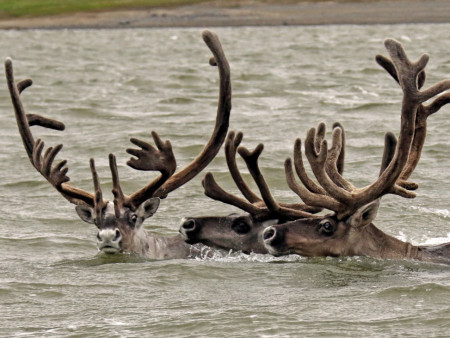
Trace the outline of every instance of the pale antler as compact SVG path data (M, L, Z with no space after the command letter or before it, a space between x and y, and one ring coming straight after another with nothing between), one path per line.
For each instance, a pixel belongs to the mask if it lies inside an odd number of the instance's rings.
M30 126L36 125L51 129L64 130L64 126L61 122L46 118L39 115L30 114L26 114L21 101L20 96L21 92L32 85L32 81L29 79L15 83L12 60L8 57L5 62L5 69L7 82L12 102L19 131L26 151L31 162L38 172L40 172L47 180L51 184L68 200L72 203L77 204L86 204L90 206L94 206L94 194L85 191L74 187L67 183L70 179L67 175L68 168L65 166L68 161L64 160L53 166L53 162L56 156L62 148L62 144L52 148L48 148L43 157L42 152L44 148L44 142L40 140L34 141L30 128Z

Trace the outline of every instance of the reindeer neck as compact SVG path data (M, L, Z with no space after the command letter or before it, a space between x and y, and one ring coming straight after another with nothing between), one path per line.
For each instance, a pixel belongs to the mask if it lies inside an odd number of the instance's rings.
M422 260L422 254L418 247L408 242L404 242L396 238L385 233L372 224L370 224L363 230L361 232L362 237L360 241L359 249L360 253L357 254L379 258L388 259L415 259Z
M147 258L152 259L178 259L198 257L202 256L201 250L186 243L182 237L178 234L173 236L165 236L147 232L146 252L144 254Z

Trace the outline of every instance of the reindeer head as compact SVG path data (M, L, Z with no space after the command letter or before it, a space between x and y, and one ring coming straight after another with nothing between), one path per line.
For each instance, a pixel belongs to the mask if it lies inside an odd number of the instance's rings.
M414 198L415 194L410 191L418 188L417 184L407 181L419 161L426 133L426 118L436 112L444 105L450 102L449 92L438 95L450 89L450 80L445 80L425 90L420 91L425 79L424 69L428 61L428 56L424 55L416 62L411 62L399 42L387 39L385 45L392 60L377 55L377 61L400 85L403 92L400 133L397 141L393 134L387 133L385 140L385 149L379 177L374 183L362 188L356 188L336 171L333 159L333 152L328 151L326 140L317 143L317 131L313 128L309 130L305 140L305 154L319 185L308 178L301 157L300 140L297 140L294 150L294 162L296 171L303 185L297 183L293 174L292 161L289 157L285 163L286 178L291 189L299 195L306 204L334 211L332 215L320 216L314 215L288 223L276 225L266 228L263 235L265 245L268 251L275 255L294 253L306 256L346 256L361 255L384 258L422 258L419 248L391 237L375 227L372 222L376 215L381 197L388 193L407 198ZM333 150L340 142L341 132L339 128L333 131ZM424 102L436 96L439 96L426 107Z
M95 192L91 193L77 188L69 184L67 161L65 160L53 165L54 159L62 148L61 144L55 147L50 147L44 152L44 143L41 139L34 140L30 127L34 125L63 131L64 125L57 121L38 115L26 114L19 95L33 83L28 79L15 83L12 62L9 58L5 61L6 78L11 97L20 134L27 154L33 166L40 173L71 203L77 205L76 210L81 219L98 227L97 241L99 249L105 253L124 252L131 252L140 254L145 251L146 241L146 232L141 226L145 219L153 215L158 208L160 200L196 176L214 159L225 139L228 128L231 109L231 89L229 65L217 35L205 30L202 35L204 41L214 56L208 62L213 66L218 66L220 81L219 96L215 126L208 142L194 160L181 170L175 173L177 166L170 142L161 140L156 132L151 133L156 146L132 137L130 141L141 149L127 149L128 153L135 157L126 162L132 169L160 172L159 176L141 189L130 195L125 195L120 187L115 155L109 154L110 169L112 173L114 202L103 199L93 159L89 160L93 177Z
M302 203L277 203L271 194L267 184L259 169L258 159L263 150L263 144L258 145L253 152L244 147L239 147L244 134L230 132L225 142L225 154L229 171L235 183L247 201L223 190L216 182L211 173L206 174L203 183L206 195L211 198L238 207L246 212L242 214L233 214L220 217L188 217L183 219L179 231L188 243L202 243L212 247L227 249L238 250L245 252L268 253L262 242L262 233L266 227L283 221L306 217L311 212L317 212L321 209L310 207ZM237 151L242 156L263 197L261 198L251 190L245 182L237 166L236 157ZM343 163L342 158L344 154L342 151L340 163ZM341 125L336 123L335 127Z
M211 247L229 250L241 251L245 253L268 253L262 240L262 232L265 228L278 222L276 219L263 221L257 221L249 213L239 214L234 213L227 216L205 217L191 217L185 218L181 221L180 232L187 243L193 244L196 243L202 243Z
M334 214L327 215L320 218L308 218L268 227L263 231L263 239L264 245L270 254L277 256L294 253L305 257L326 256L348 256L361 255L363 251L369 251L372 244L370 236L365 238L368 231L372 231L372 221L375 219L379 205L379 199L360 208L348 218L341 220Z

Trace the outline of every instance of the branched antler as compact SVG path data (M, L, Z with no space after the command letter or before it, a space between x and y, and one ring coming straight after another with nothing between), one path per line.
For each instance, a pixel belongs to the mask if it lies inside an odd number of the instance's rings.
M409 177L410 172L404 173L409 158L417 157L417 151L412 147L414 138L418 137L416 126L416 118L423 122L423 119L417 115L422 114L421 110L425 101L450 89L450 80L444 80L425 90L419 90L425 79L424 69L428 61L428 56L424 55L416 62L411 62L400 44L394 40L388 39L385 44L392 61L387 63L385 58L381 60L386 69L399 83L403 92L403 97L401 115L401 128L394 155L391 151L386 149L382 167L386 167L375 182L363 188L354 188L340 177L336 176L336 169L332 166L327 166L327 161L330 157L328 151L326 140L322 140L319 147L316 140L322 139L320 132L313 128L308 131L305 141L305 154L314 174L325 194L319 189L313 189L309 186L299 189L294 183L290 159L285 166L287 179L290 185L295 186L296 191L304 201L312 205L321 206L336 212L340 220L350 215L360 207L388 193L395 194L412 199L416 195L396 183ZM447 100L448 92L437 99L439 103L432 102L433 109L440 108ZM334 137L339 138L339 127ZM299 147L300 142L296 142L296 153ZM406 185L407 189L415 186ZM390 141L388 136L386 144ZM415 164L409 168L414 169ZM301 156L300 151L297 156Z
M188 165L182 170L175 174L176 164L171 145L169 141L162 141L156 132L151 133L156 146L132 137L131 142L142 149L127 149L128 153L136 157L129 160L127 164L135 170L158 171L162 174L143 188L129 196L125 195L120 186L116 161L114 155L110 154L110 166L113 178L113 190L116 216L118 216L121 208L128 207L133 210L150 197L157 197L164 198L169 193L189 181L205 168L217 154L226 136L228 128L231 109L231 86L229 65L217 36L212 32L204 31L202 36L204 41L214 55L209 64L219 67L220 87L216 121L213 132L208 142L200 154ZM102 196L93 160L91 160L91 170L94 178L95 192L91 193L76 188L68 184L69 180L67 163L66 159L54 165L55 158L62 148L62 145L51 147L44 151L44 142L40 140L35 141L29 127L35 125L58 130L64 130L64 125L58 121L33 114L25 114L20 97L21 92L33 83L28 79L15 83L11 58L5 61L6 78L12 101L19 130L25 149L32 164L66 199L75 204L85 204L95 209L96 218L100 220L101 212L108 203L98 196Z
M142 149L126 149L127 153L136 157L137 158L132 158L126 163L131 167L138 170L154 171L158 171L162 174L146 186L127 198L128 203L133 202L134 205L139 205L139 201L143 201L149 196L153 196L156 191L171 177L176 170L176 161L172 149L172 145L168 139L164 143L156 132L152 131L152 136L157 148L153 147L151 144L135 138L130 139L131 142Z
M202 182L207 196L214 199L237 207L249 213L257 220L263 220L273 218L279 218L285 220L291 220L309 216L311 212L312 214L321 210L301 203L288 204L286 203L278 203L274 198L258 166L258 159L263 150L263 144L258 145L253 152L242 146L238 147L242 140L244 134L238 133L230 132L226 140L225 151L228 168L235 183L248 201L231 194L222 189L217 183L211 173L207 174ZM252 192L245 182L236 164L236 152L240 152L239 153L246 163L248 169L259 189L262 199Z
M168 194L193 178L207 166L217 154L225 139L228 128L231 109L231 92L230 69L218 37L213 33L209 31L204 31L202 35L204 41L213 54L213 58L209 60L210 65L217 66L219 71L220 84L219 91L219 97L215 127L209 141L199 155L189 164L183 169L175 173L176 167L176 163L175 158L172 152L172 147L169 141L162 141L156 132L152 132L156 148L145 142L134 138L130 141L142 149L139 150L133 149L127 149L127 152L137 158L131 158L127 163L130 167L141 170L159 171L161 175L153 181L143 188L126 198L127 202L129 206L138 205L148 198L153 197L165 198Z
M53 162L56 156L63 147L59 145L54 148L49 147L43 155L42 154L44 147L44 142L40 140L34 141L30 128L30 126L38 126L58 130L65 130L64 124L58 121L34 114L26 114L19 95L27 88L32 85L32 79L27 79L16 83L14 79L13 65L11 59L7 58L5 62L5 69L7 82L13 106L18 127L25 149L32 164L66 199L75 204L86 204L92 206L94 205L94 195L83 190L75 188L67 183L70 179L67 175L68 168L64 166L68 162L64 160L53 166Z
M450 102L450 93L444 93L433 100L433 102L428 105L420 104L417 110L415 125L414 135L407 163L402 172L399 179L397 180L397 184L408 190L414 190L418 188L418 184L411 182L407 182L407 181L419 162L426 136L427 122L427 118L438 111L442 107ZM391 60L381 55L376 55L376 62L386 70L394 79L399 84L399 80L395 66ZM417 88L421 89L425 83L426 77L425 69L418 74L417 83Z

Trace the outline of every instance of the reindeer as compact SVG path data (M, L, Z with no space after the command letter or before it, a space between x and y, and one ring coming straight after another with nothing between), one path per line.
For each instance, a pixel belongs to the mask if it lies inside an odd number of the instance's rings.
M202 182L207 196L211 198L238 207L246 212L242 214L234 213L227 216L201 217L187 217L182 219L179 231L188 243L202 243L214 248L229 249L246 253L268 253L263 241L262 232L268 226L305 217L305 212L317 213L323 209L309 206L302 203L277 203L272 196L268 186L258 166L258 159L264 148L263 144L259 144L252 153L246 147L239 146L243 138L243 133L230 132L225 143L225 155L229 171L236 185L247 200L247 202L239 197L226 192L217 184L212 174L208 172ZM246 183L239 170L236 161L236 152L241 155L247 166L260 191L262 198L253 192ZM339 173L343 174L345 152L343 150L339 153L337 165ZM317 143L325 134L325 124L321 123L318 127L318 134ZM332 128L339 128L343 131L341 123L335 123ZM340 148L344 149L345 139L343 134Z
M336 168L335 152L328 152L326 140L321 140L319 148L316 147L317 132L314 128L309 130L305 139L305 154L319 185L308 178L303 165L299 139L294 148L294 163L296 171L303 185L296 181L292 167L292 159L288 158L285 162L286 179L290 188L297 193L307 205L324 208L334 213L321 216L310 214L304 218L283 224L274 225L266 228L263 233L264 245L270 253L277 256L293 253L308 257L317 256L367 256L385 259L409 259L450 263L450 243L433 246L416 246L399 240L383 232L372 223L377 213L381 197L387 194L392 194L407 198L414 198L418 185L407 181L419 161L426 134L426 119L450 101L450 92L446 92L450 87L450 80L444 80L425 90L421 90L425 80L425 67L428 61L428 56L424 55L416 62L410 61L400 43L390 38L384 42L391 59L379 55L375 60L399 83L403 93L401 116L401 126L398 143L390 133L386 135L384 164L377 180L366 187L356 188L339 174ZM333 133L333 147L340 144L341 130L337 127ZM435 98L429 105L424 105L424 101Z
M202 35L204 41L213 54L209 64L219 67L220 89L215 127L209 141L199 155L188 165L176 173L176 162L170 141L163 141L155 131L151 133L156 146L135 138L129 140L140 149L127 149L128 153L133 156L127 163L132 169L148 171L158 171L160 175L143 188L130 195L125 195L121 189L115 155L109 154L109 163L112 175L114 200L110 201L103 199L94 160L90 158L90 166L94 183L94 194L80 189L69 184L67 161L65 160L53 165L55 158L62 148L62 144L44 149L44 143L41 139L34 140L30 127L35 125L56 130L64 130L65 126L61 122L38 115L26 114L21 101L20 94L33 83L30 79L15 83L12 61L9 57L5 62L6 76L19 131L27 154L33 166L62 196L75 205L77 213L82 220L91 224L95 224L98 229L97 238L98 249L104 253L131 253L154 259L183 258L202 255L200 250L186 243L180 236L164 237L148 233L142 226L143 222L157 211L161 199L193 178L207 166L217 154L226 137L231 109L231 89L229 65L217 35L205 30Z

